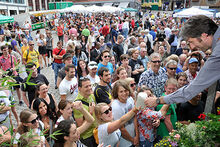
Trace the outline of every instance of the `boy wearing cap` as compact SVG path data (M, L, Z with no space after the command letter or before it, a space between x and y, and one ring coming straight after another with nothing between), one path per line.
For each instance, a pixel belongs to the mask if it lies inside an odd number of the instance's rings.
M97 86L100 81L100 80L99 76L96 75L98 66L96 62L92 61L90 62L89 62L88 66L89 74L87 76L88 79L90 79L92 86L92 90L94 91L96 86Z
M184 72L187 74L187 79L189 83L193 81L191 80L195 80L193 79L197 76L198 70L197 72L198 68L198 60L196 58L192 58L189 60L188 69L188 70Z

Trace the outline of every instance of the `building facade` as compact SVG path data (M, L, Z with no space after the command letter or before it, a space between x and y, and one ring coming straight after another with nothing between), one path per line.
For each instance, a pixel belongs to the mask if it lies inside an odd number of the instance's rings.
M35 11L48 10L48 0L28 0L29 11Z
M27 0L0 0L0 14L10 16L19 14L24 13L28 11L28 4Z

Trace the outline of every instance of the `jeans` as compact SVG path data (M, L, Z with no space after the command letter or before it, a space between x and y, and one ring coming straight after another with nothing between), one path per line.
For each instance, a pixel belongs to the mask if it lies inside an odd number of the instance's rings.
M148 141L150 140L145 139L144 141L139 141L139 147L153 147L153 142Z
M123 28L125 29L122 29L122 35L123 35L125 39L127 39L128 33L129 32L127 28Z
M57 63L54 62L53 65L54 63L53 67L54 66L55 80L55 87L57 83L57 78L59 70L63 67L64 67L64 63L59 63L61 64Z

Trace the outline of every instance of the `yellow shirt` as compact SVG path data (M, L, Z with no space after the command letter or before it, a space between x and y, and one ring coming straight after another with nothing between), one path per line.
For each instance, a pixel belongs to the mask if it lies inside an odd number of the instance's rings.
M23 59L25 59L27 63L30 62L31 62L35 63L37 68L39 67L39 61L38 56L39 58L39 52L35 50L31 51L29 50L28 56L27 57L27 52L28 50L25 50L23 54Z
M27 46L23 46L21 47L22 55L28 48L29 50L29 48L28 44Z

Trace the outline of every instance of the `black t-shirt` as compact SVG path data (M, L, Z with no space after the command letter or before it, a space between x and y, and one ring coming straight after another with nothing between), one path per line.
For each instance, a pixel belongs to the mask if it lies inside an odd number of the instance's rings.
M103 102L109 104L111 103L110 97L111 93L111 88L110 90L109 86L105 86L97 85L94 91L94 95L97 103L99 103Z
M33 100L35 97L36 85L30 85L26 84L27 78L25 78L22 83L21 88L21 90L28 93L29 104L31 105ZM41 82L46 83L44 84L49 85L49 83L47 79L44 75L40 74L37 74L39 75L35 78L31 77L29 81L31 83L37 84Z
M132 70L133 71L140 68L141 64L143 67L143 64L141 60L140 59L134 60L135 59L130 59L129 62L129 66L131 66ZM131 77L134 78L136 83L138 83L141 73L137 73L139 74L133 75L133 73Z
M122 45L120 44L115 44L113 47L113 51L116 53L117 57L117 61L120 61L120 57L123 53L124 50Z
M204 112L204 103L201 101L199 101L198 105L192 105L192 104L188 102L180 104L180 105L179 109L177 113L178 121L186 121L190 120L192 122L199 120L198 116L202 113Z

